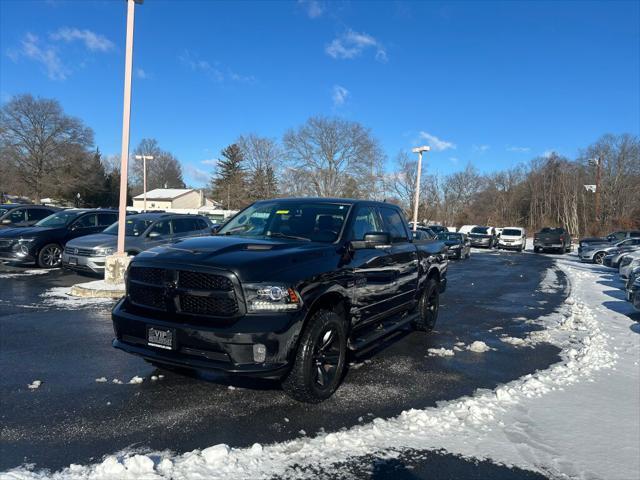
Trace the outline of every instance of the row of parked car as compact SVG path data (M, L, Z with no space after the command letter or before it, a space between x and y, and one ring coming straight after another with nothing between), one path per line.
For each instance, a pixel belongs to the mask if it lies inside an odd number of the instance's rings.
M0 223L4 227L0 232L0 260L23 264L34 264L43 268L65 267L76 270L99 274L104 273L105 257L115 252L118 232L118 211L110 209L57 209L53 207L0 205ZM172 243L184 238L210 235L215 231L215 227L206 216L158 212L152 213L131 214L127 216L125 228L127 253L132 255L161 244Z

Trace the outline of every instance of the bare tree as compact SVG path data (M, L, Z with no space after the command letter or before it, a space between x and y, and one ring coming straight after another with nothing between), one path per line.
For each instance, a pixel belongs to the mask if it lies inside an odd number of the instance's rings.
M382 166L384 155L378 141L372 137L370 131L358 123L335 118L313 117L297 129L287 131L283 140L288 166L301 172L304 183L300 188L308 194L323 197L354 195L368 197L375 197L381 195ZM353 186L358 186L355 192Z
M254 134L239 137L236 143L240 148L245 165L249 192L248 190L249 197L252 201L257 200L271 198L277 196L278 192L278 184L277 180L282 151L279 145L271 139L258 136Z
M45 190L65 184L66 180L59 175L59 169L71 151L85 150L93 144L93 132L79 120L65 114L57 100L35 98L29 94L16 96L4 105L0 111L0 133L2 150L1 159L6 159L22 184L26 186L37 203Z

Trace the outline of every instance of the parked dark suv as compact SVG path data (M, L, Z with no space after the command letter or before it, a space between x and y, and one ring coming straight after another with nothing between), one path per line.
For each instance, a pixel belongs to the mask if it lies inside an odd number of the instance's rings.
M0 207L0 229L31 226L48 216L58 211L59 208L40 205L29 205L7 204L2 204Z
M0 232L0 260L22 263L33 263L44 268L53 268L61 265L63 248L70 239L99 232L118 220L118 212L114 210L67 209L56 213L47 217L30 227L6 229Z
M414 242L401 210L397 206L380 202L338 199L277 199L254 203L227 222L216 236L188 239L142 252L133 259L127 272L126 295L115 307L112 314L115 333L114 347L141 356L154 364L218 370L230 373L279 378L288 394L299 401L318 402L329 397L341 382L348 351L358 351L370 347L392 332L410 325L425 332L433 329L438 314L440 293L446 288L447 248L437 240Z

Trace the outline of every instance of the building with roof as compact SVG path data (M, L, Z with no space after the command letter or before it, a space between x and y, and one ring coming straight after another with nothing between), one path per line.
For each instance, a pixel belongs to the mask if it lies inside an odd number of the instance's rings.
M204 206L213 207L219 207L218 203L206 198L203 190L189 189L169 189L159 188L147 192L146 197L146 206L147 210L168 209L197 209ZM144 209L144 193L133 197L133 209Z

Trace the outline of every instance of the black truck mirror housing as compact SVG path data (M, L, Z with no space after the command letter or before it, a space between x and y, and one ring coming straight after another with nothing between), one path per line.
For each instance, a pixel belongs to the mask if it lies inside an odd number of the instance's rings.
M391 235L387 232L369 232L364 235L364 239L360 241L352 241L351 244L352 249L356 250L361 249L366 249L386 247L391 245Z

